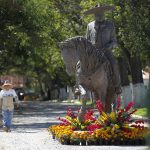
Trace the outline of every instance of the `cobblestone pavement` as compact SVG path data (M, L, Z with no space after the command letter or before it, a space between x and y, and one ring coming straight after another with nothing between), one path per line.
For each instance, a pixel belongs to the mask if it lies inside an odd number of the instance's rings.
M57 141L52 139L52 138L47 131L48 126L58 123L57 118L57 117L61 117L65 116L67 107L74 109L75 110L80 106L75 106L67 104L51 103L48 101L44 101L46 102L25 102L23 105L23 109L22 113L16 112L14 114L13 125L12 132L8 133L3 132L1 128L0 131L0 150L84 150L82 149L91 150L142 150L147 149L147 146L80 146L62 145Z

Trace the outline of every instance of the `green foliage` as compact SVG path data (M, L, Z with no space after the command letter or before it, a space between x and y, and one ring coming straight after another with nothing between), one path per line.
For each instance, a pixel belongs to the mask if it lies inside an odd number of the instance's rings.
M114 15L114 17L117 27L119 43L127 49L129 50L131 56L136 56L140 55L146 58L146 54L149 58L150 54L148 52L149 47L150 49L149 40L150 38L148 34L150 29L149 28L150 23L149 18L149 3L147 0L145 1L144 2L135 0L136 1L123 1L115 0L114 3L116 6L116 11Z
M4 74L9 72L13 73L14 72L22 74L25 76L36 78L40 83L44 82L48 83L55 75L55 68L63 66L62 60L60 58L60 52L58 49L57 43L62 37L59 31L60 26L58 26L59 22L58 23L59 17L56 15L55 10L50 1L46 0L32 0L28 1L24 0L19 1L15 0L7 0L5 1L0 1L0 19L1 25L0 23L1 28L0 35L0 49L1 55L0 59L1 69L0 67L2 73L2 70Z
M37 80L41 86L41 87L45 86L45 89L50 88L56 84L59 84L59 86L63 86L67 84L73 84L75 78L68 78L68 75L66 74L63 62L61 58L60 51L57 43L69 37L77 35L82 32L82 19L80 19L80 13L81 9L80 5L80 1L71 1L66 0L62 1L48 0L29 0L31 1L23 0L7 0L5 1L0 1L0 25L1 29L0 34L0 50L1 54L0 61L1 66L0 69L3 74L8 73L18 73L28 77L29 78L35 78L33 81Z
M147 117L148 116L147 112L147 108L138 108L137 112L135 112L135 115L144 116L142 117Z
M49 10L48 3L44 0L41 1L37 0L27 1L24 0L20 1L8 1L4 2L4 1L0 2L4 5L0 5L1 7L1 16L0 20L1 22L2 32L0 33L2 38L0 40L0 48L3 60L6 56L8 64L5 67L11 66L10 67L21 65L20 67L24 67L24 60L26 63L26 60L34 55L37 51L37 49L43 50L43 45L45 45L47 40L48 41L50 40L48 36L52 33L49 26L51 21L52 20L48 20L54 16L48 12ZM51 28L55 28L52 25ZM9 60L8 58L9 55Z
M81 35L83 32L83 25L82 16L80 15L82 10L82 7L80 5L81 0L75 0L77 1L71 0L62 0L64 1L58 0L55 1L53 0L53 5L55 9L56 10L57 10L56 12L59 17L59 23L61 30L61 31L63 38L64 39L77 35Z
M74 78L67 76L63 62L61 58L58 42L77 35L85 35L87 23L93 20L94 16L84 16L83 12L88 9L95 6L98 2L101 3L112 4L116 6L116 12L106 14L106 17L113 18L115 22L119 45L115 52L116 56L123 56L122 50L128 52L130 56L140 55L145 63L150 57L149 49L150 49L149 33L150 28L149 13L149 0L142 1L134 0L135 1L101 0L96 1L92 0L24 0L0 0L0 55L1 53L0 62L1 75L9 72L22 74L36 79L39 84L45 84L45 89L51 87L55 84L59 84L61 86L68 84L74 85Z

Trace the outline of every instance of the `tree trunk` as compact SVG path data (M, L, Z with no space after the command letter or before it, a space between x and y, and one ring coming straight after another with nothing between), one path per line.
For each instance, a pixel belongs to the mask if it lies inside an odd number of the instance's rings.
M133 57L131 57L131 61L130 65L131 69L132 81L133 84L139 83L143 83L142 70L142 66L141 61L139 56L135 57L137 56Z
M133 84L132 87L132 97L134 98L132 98L134 101L134 106L137 107L143 107L147 104L144 103L146 103L145 98L146 91L144 86L142 72L142 68L141 61L139 56L133 56L135 57L131 57L130 65L131 69L132 83Z
M40 91L41 98L45 97L44 96L44 91L42 85L42 83L40 79L38 79Z
M130 83L128 77L128 69L127 65L128 65L126 61L125 62L125 58L121 57L119 58L118 59L118 64L120 73L121 83L122 86L128 86Z
M48 100L51 100L51 89L49 87L47 91L47 96Z

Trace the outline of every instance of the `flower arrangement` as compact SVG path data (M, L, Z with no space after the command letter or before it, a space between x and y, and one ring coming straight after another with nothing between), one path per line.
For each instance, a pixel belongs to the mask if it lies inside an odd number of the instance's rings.
M99 144L103 145L114 144L114 145L121 144L144 144L145 140L144 141L145 136L146 136L150 135L150 131L148 128L144 127L144 122L141 120L135 120L137 121L132 120L132 114L136 112L137 110L138 109L133 109L133 101L129 102L127 106L125 108L121 108L120 103L121 99L119 97L116 105L116 109L109 113L105 113L104 106L100 100L97 100L96 104L96 108L99 112L99 116L97 117L94 116L94 111L92 110L87 110L87 111L84 117L84 122L79 122L77 115L70 109L67 110L67 114L65 118L57 118L62 122L58 125L54 125L49 127L48 129L56 139L57 139L63 144L78 144L86 145L84 144L92 145Z
M61 125L71 126L73 130L77 130L84 131L88 129L89 128L91 127L89 126L97 120L93 117L93 113L95 113L91 110L87 110L87 111L84 117L85 119L85 121L84 122L80 122L76 114L74 114L74 112L70 109L67 110L67 114L65 118L64 120L64 118L60 118L59 116L58 120L60 120L62 122Z
M129 128L129 124L133 122L131 118L131 115L137 111L137 109L134 109L132 108L134 103L132 102L134 101L129 102L127 106L125 107L127 108L122 108L120 107L120 103L121 99L119 98L118 97L116 108L117 109L113 111L109 114L106 114L104 108L104 107L100 100L99 99L96 103L96 107L98 110L100 115L99 116L98 120L97 120L99 124L103 126L104 128L107 127L111 127L111 129L112 131L117 130L119 129L124 130ZM145 123L142 121L137 121L139 122L143 124ZM145 126L143 125L142 125L141 128Z

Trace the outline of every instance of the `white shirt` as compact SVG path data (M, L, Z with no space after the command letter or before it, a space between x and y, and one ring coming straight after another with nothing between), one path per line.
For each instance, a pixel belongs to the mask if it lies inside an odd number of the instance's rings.
M1 90L0 93L0 101L2 106L2 110L8 110L12 111L14 108L13 98L14 98L16 103L19 103L18 97L15 91L16 90L10 89L8 90Z

